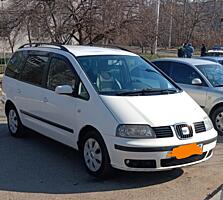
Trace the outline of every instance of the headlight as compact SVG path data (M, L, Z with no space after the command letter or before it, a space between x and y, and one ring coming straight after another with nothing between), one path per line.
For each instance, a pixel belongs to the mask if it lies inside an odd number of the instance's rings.
M204 120L204 122L206 130L207 131L213 128L213 126L212 122L209 117L205 117Z
M120 137L129 138L155 138L156 136L153 130L150 126L146 125L119 125L117 128L116 132L116 136Z

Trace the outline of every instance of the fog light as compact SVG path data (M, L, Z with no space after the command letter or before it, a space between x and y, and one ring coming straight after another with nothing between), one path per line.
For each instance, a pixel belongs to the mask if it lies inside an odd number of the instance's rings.
M129 160L125 160L125 164L127 165L131 162Z
M156 168L156 161L154 160L133 160L127 159L124 161L127 167L136 168Z

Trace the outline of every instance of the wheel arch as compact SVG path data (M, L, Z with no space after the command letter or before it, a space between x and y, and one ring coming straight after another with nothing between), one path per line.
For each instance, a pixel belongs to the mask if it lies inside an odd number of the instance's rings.
M98 133L98 134L102 139L104 143L105 143L105 142L99 130L94 127L91 125L87 125L83 127L80 131L78 137L77 146L78 144L78 149L80 149L80 145L83 138L87 135L89 131L94 131Z
M7 115L9 111L10 106L11 107L14 107L16 110L16 106L15 105L11 100L7 100L5 104L5 115Z
M212 107L209 113L209 115L212 119L212 116L215 110L221 107L223 107L223 102L219 102L221 103L218 103Z

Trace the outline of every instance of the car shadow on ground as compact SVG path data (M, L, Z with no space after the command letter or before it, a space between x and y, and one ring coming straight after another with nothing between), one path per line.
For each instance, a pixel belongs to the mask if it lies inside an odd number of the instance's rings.
M223 135L219 135L217 139L217 143L223 143Z
M17 139L10 136L7 127L7 123L0 123L0 190L33 193L65 194L78 193L93 192L108 191L144 187L170 181L179 177L183 174L183 169L177 169L169 171L161 172L137 173L115 170L110 179L104 180L99 180L87 174L81 161L78 152L66 146L38 134L33 132L29 131L26 137L22 139Z

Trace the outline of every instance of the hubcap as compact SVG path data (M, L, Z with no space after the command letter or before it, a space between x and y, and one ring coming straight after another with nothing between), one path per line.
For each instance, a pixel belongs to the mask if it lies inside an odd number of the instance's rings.
M90 138L85 142L84 149L84 159L86 164L89 169L90 170L94 172L98 170L101 166L102 162L102 154L101 149L98 143L95 139L91 138Z
M220 112L216 117L215 121L216 125L216 126L218 130L219 131L223 132L223 112Z
M11 110L9 111L8 120L10 130L12 133L16 133L18 128L18 121L16 112L13 110Z

